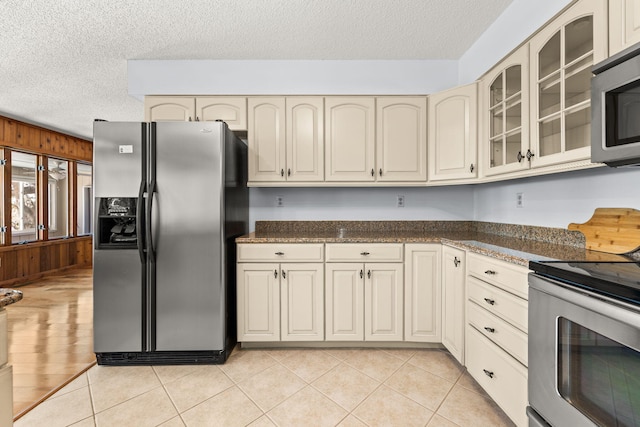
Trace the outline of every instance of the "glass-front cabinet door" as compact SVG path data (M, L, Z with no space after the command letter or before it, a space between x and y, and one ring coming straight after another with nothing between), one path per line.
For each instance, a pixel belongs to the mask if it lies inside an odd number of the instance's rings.
M529 166L526 156L529 145L528 94L529 90L528 83L529 74L528 63L528 45L524 45L495 67L483 79L483 111L485 115L484 138L484 174L488 176L525 169Z
M528 153L532 167L590 159L590 146L591 142L590 127L590 83L592 75L591 70L593 64L605 58L607 50L607 23L606 2L594 0L584 0L577 3L547 26L531 40L530 48L531 62L531 108L533 121L531 125L531 151Z

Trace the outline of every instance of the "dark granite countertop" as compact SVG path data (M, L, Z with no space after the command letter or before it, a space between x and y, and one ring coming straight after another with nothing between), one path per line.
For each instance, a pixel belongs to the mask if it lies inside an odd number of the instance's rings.
M23 294L21 291L10 289L4 288L0 288L0 308L10 305L19 301L23 298Z
M586 250L582 233L565 229L468 221L257 221L255 232L237 238L236 243L441 243L527 267L530 260L614 261L621 259L618 255Z

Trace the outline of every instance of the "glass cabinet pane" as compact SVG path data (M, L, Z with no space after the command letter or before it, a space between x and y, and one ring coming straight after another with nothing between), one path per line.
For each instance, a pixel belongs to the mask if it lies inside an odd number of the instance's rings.
M565 73L565 108L567 108L590 99L590 92L592 72L591 73L592 56L588 56L571 67L568 67Z
M505 96L508 98L520 92L522 87L521 80L521 68L520 64L515 66L512 66L506 69L505 74L506 85L505 92Z
M493 82L490 87L490 107L494 106L503 101L503 88L502 73Z
M506 137L506 163L509 164L514 163L518 163L518 153L521 153L522 140L522 136L520 132L517 132L513 134Z
M490 146L491 151L490 156L490 166L493 167L500 166L504 164L503 159L503 139L504 138L500 137L494 140L491 140Z
M561 141L560 118L546 120L539 123L540 156L545 156L560 153L561 151Z
M517 128L521 127L521 114L522 116L521 102L517 101L518 102L508 103L507 108L505 113L506 121L505 131L508 132Z
M561 107L559 74L555 74L545 81L540 83L539 90L539 118L543 118L552 114L559 112Z
M17 243L37 240L37 203L36 180L37 156L32 154L13 152L11 160L11 222L12 242Z
M592 51L593 49L593 16L585 16L587 17L580 18L566 25L565 30L565 64L569 64L578 58Z
M591 142L590 123L590 108L585 108L569 113L565 117L565 150L571 150L589 146Z
M68 161L50 158L48 161L48 214L49 218L48 231L49 238L54 238L67 237L69 234L68 230L69 206L68 202L69 194Z
M545 45L539 52L539 70L538 75L540 79L544 78L550 74L559 70L561 66L560 60L561 60L560 52L561 40L560 32L557 32Z
M503 127L503 109L494 109L491 113L491 127L490 136L493 137L501 134L504 132Z

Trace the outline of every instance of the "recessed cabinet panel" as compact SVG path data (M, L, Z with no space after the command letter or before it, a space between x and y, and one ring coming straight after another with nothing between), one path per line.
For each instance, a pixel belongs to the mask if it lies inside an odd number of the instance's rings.
M360 264L345 263L325 264L326 280L325 288L326 312L326 341L360 341L364 339L364 266Z
M325 141L326 149L325 154L326 166L325 181L375 181L375 175L375 102L374 98L342 98L326 97L325 102Z
M464 365L464 341L465 315L464 311L465 303L465 251L447 246L443 246L442 293L442 343L457 360Z
M192 97L154 97L145 97L145 121L190 121L195 120L195 99Z
M640 42L640 3L636 0L613 0L609 2L609 55L611 56L636 43Z
M279 264L238 264L237 285L237 293L238 341L280 341L280 298L279 275Z
M405 244L405 292L404 312L405 341L431 342L441 342L441 244Z
M377 97L376 102L377 113L376 117L377 161L377 181L426 181L426 170L427 126L426 97L399 97L395 98Z
M285 143L285 99L280 97L266 97L262 98L248 98L248 109L249 127L248 131L249 165L249 181L285 181L286 166Z
M324 341L324 271L323 264L281 264L281 313L282 341Z
M429 96L429 180L433 181L476 178L477 174L476 150L477 142L477 88L475 83L473 84L459 87Z
M324 114L323 97L313 97L303 98L291 97L286 99L286 136L287 166L286 177L287 181L322 181L324 177Z
M403 341L403 282L402 277L403 264L397 264L365 264L366 273L365 288L365 340L374 341Z
M195 99L196 105L196 119L202 121L210 121L221 120L225 122L231 130L247 130L247 99L243 97L198 97Z

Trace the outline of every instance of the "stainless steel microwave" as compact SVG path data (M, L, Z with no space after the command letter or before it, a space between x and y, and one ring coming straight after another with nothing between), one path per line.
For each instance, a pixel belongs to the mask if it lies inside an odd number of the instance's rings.
M640 165L640 43L626 49L594 66L591 90L592 117L591 126L591 158L592 162L601 162L613 167L632 165Z

